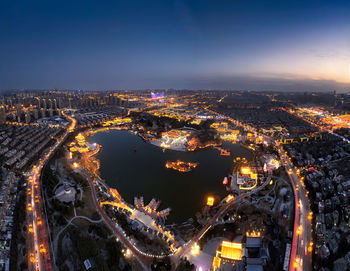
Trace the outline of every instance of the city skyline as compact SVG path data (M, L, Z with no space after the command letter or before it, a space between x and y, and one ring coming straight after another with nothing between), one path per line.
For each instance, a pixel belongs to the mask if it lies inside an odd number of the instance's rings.
M331 91L348 92L350 88L350 39L348 14L350 5L347 1L301 1L285 2L271 1L265 2L223 1L219 3L211 1L162 1L125 3L120 1L97 3L90 1L70 3L40 1L28 3L20 1L3 3L0 16L2 41L0 47L0 89L82 89L93 90L116 89L165 89L169 88L188 89L238 89L288 91Z

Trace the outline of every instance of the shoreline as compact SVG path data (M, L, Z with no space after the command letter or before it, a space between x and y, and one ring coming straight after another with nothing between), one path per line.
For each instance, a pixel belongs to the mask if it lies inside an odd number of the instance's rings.
M218 155L217 152L211 145L206 148L199 148L194 151L176 151L170 150L163 160L167 160L178 159L177 156L183 157L180 160L188 161L192 160L185 159L189 154L191 158L194 152L198 153L199 157L203 157L201 153L204 151L214 151L210 157L213 157L214 160L221 159L227 166L219 167L224 170L218 171L215 174L211 172L209 180L207 177L206 185L209 187L208 189L204 188L200 190L204 193L196 193L197 203L195 204L196 208L193 207L193 212L186 212L182 217L181 212L181 208L179 213L174 211L179 210L177 207L180 204L176 203L175 204L173 199L169 200L167 199L168 203L165 202L166 207L172 207L173 211L166 224L180 224L186 222L190 218L195 219L195 215L197 211L202 211L204 205L197 204L203 201L203 203L207 195L214 193L222 196L224 196L220 194L224 193L220 186L222 178L227 174L231 173L232 166L227 165L228 159L231 163L234 156L242 156L250 157L252 151L244 147L239 145L239 144L228 141L226 142L231 145L232 151L231 150L232 155L227 157ZM125 190L126 185L123 183L115 183L115 171L113 174L113 166L109 169L107 169L107 173L106 178L108 179L103 179L99 171L98 178L103 181L108 187L118 189L116 190L122 189L121 195L124 199L124 200L130 204L133 204L133 197L139 195L143 195L149 200L156 196L159 199L164 199L165 196L160 194L152 194L152 192L148 193L139 190L133 192L133 189ZM118 128L108 129L104 129L97 128L85 132L90 136L94 135L100 132L108 132L111 130L123 131L128 132L129 136L136 135L143 140L141 142L149 143L154 146L158 147L160 146L154 145L152 141L146 140L143 137L132 131ZM176 174L181 174L181 172L174 172L169 174L171 178L178 178L181 183L183 182L182 176L175 177ZM158 153L158 155L162 155L162 148L153 148L154 152ZM109 141L110 143L107 147L107 153L114 143ZM212 184L218 182L219 187L213 188ZM95 153L95 157L102 152L101 148L98 153ZM112 138L114 134L118 139L118 133L112 133ZM130 148L132 148L133 144L137 144L130 142ZM185 178L185 182L189 181L187 176ZM173 158L168 158L169 155L175 157ZM121 178L123 178L123 173L120 173ZM206 161L210 163L206 157L204 161ZM161 163L162 167L164 167L163 161ZM111 183L111 186L107 185L107 183ZM133 139L137 141L139 139L135 138ZM140 140L138 144L142 145ZM203 165L199 160L194 160L199 162ZM230 169L226 170L227 167L230 167ZM94 142L90 140L90 144ZM112 173L108 173L108 172L112 170ZM200 172L200 176L204 176ZM206 178L207 174L203 177ZM191 187L195 186L194 183ZM106 173L104 168L104 173ZM203 170L206 172L208 170ZM123 146L125 147L125 143ZM106 148L106 146L102 147ZM145 147L149 149L149 147ZM111 158L112 160L115 158ZM248 151L248 153L245 152Z

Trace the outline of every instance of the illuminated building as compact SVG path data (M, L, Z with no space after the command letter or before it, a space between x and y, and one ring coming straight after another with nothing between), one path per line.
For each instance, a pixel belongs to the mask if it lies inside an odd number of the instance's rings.
M182 172L188 172L197 167L198 163L184 162L180 160L176 160L178 161L166 161L165 167L168 168L169 168Z
M128 124L132 123L132 119L130 118L126 118L116 117L115 119L103 122L102 126L107 127L105 126L121 125Z
M207 200L207 205L209 206L213 206L214 204L214 197L208 197Z
M219 133L223 133L227 132L228 127L228 123L226 122L214 122L210 127L214 129L217 129L215 130Z
M75 138L78 143L79 146L84 146L85 144L85 137L80 133L75 137L77 138Z
M203 119L195 119L191 121L191 124L200 125L201 123L202 121L203 123Z
M200 251L200 248L198 244L196 242L191 248L191 253L194 257L195 256L199 255Z
M96 143L91 144L86 142L84 135L83 136L80 132L75 138L75 139L76 140L69 144L69 151L73 153L77 152L81 153L85 153L90 151L91 150L95 150L97 146Z
M280 167L280 163L275 155L265 155L263 158L264 165L263 170L264 168L264 172L271 171L279 168Z
M322 134L314 134L310 136L301 135L303 136L293 137L281 137L280 142L283 144L288 144L301 142L310 141L310 139L317 140L322 139Z
M168 132L162 134L162 136L160 139L152 140L151 143L158 146L163 148L177 150L182 151L186 151L187 149L187 145L189 138L193 135L193 131L189 129L175 129Z
M109 188L109 191L108 192L112 195L115 200L121 201L122 199L122 198L118 191L117 190L113 188Z
M227 260L231 260L238 261L242 259L242 244L240 243L235 243L224 241L223 241L221 245L220 257L223 259Z
M238 138L239 131L234 130L230 133L227 133L220 135L220 137L222 140L233 141L237 141L237 136Z
M262 246L261 239L261 234L260 232L256 232L252 231L254 232L247 232L246 235L247 239L245 247L245 252L247 267L246 265L246 270L249 271L262 271L267 258L266 251Z
M216 252L216 255L213 260L213 269L214 271L219 269L221 265L227 262L230 262L234 264L234 263L242 260L243 248L243 247L242 243L236 243L225 241L223 241Z
M233 178L232 184L230 185L234 186L232 187L240 190L250 190L254 188L257 184L257 177L258 179L257 173L254 173L249 167L245 166L243 167L242 167L240 172L236 172L236 173Z
M214 122L210 127L216 130L222 140L232 141L236 141L239 133L239 130L230 130L227 122Z

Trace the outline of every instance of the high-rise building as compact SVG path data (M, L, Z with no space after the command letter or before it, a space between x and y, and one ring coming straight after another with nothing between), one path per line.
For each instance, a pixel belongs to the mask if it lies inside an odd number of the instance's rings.
M46 109L42 108L41 109L41 117L44 118L46 117Z
M30 124L31 118L29 111L28 110L25 114L25 121L28 125L29 122Z
M17 116L19 116L20 118L21 114L21 104L17 104L16 106Z
M38 102L38 106L37 104L39 111L41 107L41 103L40 98L36 98Z
M61 109L63 106L62 98L59 98L58 101L58 107Z
M38 109L35 108L33 111L33 115L35 120L37 120L39 118Z
M0 106L0 124L4 124L6 121L6 115L5 108L4 106Z

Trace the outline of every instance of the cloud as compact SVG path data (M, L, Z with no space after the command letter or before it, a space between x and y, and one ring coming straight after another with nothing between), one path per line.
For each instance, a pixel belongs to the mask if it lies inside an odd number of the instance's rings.
M277 76L273 77L271 76L267 77L259 76L211 76L191 78L187 78L187 88L204 89L221 89L244 90L248 90L263 91L267 90L276 91L292 91L301 92L308 91L323 92L336 90L342 92L350 92L350 84L337 82L332 80L317 80L302 78L294 78L291 76L278 78Z

